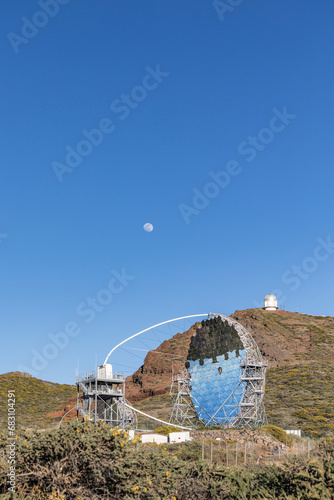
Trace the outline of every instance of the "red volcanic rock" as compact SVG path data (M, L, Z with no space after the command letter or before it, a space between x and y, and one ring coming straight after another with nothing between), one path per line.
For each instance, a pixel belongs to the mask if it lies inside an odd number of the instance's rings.
M190 342L192 335L196 335L196 328L200 326L200 323L196 323L188 330L182 334L178 333L170 339L165 341L155 350L148 352L145 358L144 363L133 375L126 378L126 398L132 403L146 398L152 396L165 394L169 391L171 384L173 374L181 373L184 369Z

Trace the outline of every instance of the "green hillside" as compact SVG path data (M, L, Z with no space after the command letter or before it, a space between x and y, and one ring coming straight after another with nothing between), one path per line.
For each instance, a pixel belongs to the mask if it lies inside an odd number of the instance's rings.
M267 371L266 393L264 401L269 423L287 428L300 429L309 435L319 437L334 436L334 382L333 363L321 363L304 364L273 368Z
M7 427L7 394L8 390L15 390L16 399L15 403L16 415L16 425L18 429L23 428L30 427L34 428L39 427L47 427L52 423L52 419L43 417L45 414L61 410L68 401L76 394L76 390L75 386L59 384L43 381L19 372L11 372L6 374L0 375L0 428Z

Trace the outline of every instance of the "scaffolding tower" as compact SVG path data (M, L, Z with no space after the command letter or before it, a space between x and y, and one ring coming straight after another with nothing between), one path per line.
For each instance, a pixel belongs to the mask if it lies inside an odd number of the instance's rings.
M77 416L80 414L85 421L89 421L96 422L101 421L112 426L117 426L123 429L129 426L136 427L136 414L132 409L130 404L125 397L125 379L123 373L113 372L111 364L106 364L98 367L97 370L76 376L77 394Z
M239 407L239 412L233 423L233 427L252 427L261 426L267 424L267 418L263 402L265 390L265 376L267 364L261 360L257 362L248 359L247 354L241 363L241 383L244 385L245 389L244 395Z
M190 396L191 388L190 382L191 378L187 370L184 370L181 374L173 375L170 391L170 398L174 401L172 413L170 419L171 423L182 425L187 425L194 427L197 419L197 415Z

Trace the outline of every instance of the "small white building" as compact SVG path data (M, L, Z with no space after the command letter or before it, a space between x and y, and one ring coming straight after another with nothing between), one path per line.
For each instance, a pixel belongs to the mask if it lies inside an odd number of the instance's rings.
M164 444L168 442L168 438L167 436L155 433L150 433L152 434L142 434L141 439L142 443L148 443L150 442L158 444Z
M175 443L191 441L190 434L190 432L189 431L185 431L183 432L175 432L169 433L169 443Z
M301 437L301 430L286 430L286 433L289 434L295 435Z
M269 294L265 296L264 303L264 310L273 311L278 309L277 300L277 299L274 294Z
M113 374L112 365L110 364L106 364L98 366L97 371L97 377L103 379L111 379L113 378Z

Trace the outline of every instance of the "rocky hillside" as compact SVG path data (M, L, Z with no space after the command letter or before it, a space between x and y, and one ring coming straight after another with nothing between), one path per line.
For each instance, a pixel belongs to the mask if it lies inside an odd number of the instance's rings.
M334 354L334 318L326 316L314 316L284 311L265 311L261 309L247 309L249 310L237 311L231 316L249 331L257 343L265 359L268 363L270 367L281 367L296 364L319 362L333 362Z

